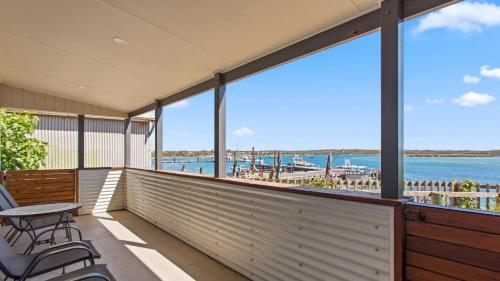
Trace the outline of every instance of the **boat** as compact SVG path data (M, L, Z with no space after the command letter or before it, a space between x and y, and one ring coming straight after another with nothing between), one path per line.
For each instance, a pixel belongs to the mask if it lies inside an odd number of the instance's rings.
M297 167L315 168L318 168L318 166L312 163L310 163L305 160L299 156L297 155L295 155L292 159L292 163L287 164L290 166Z
M251 157L247 155L244 155L239 158L238 159L239 162L250 162L252 161Z
M346 159L345 159L343 165L336 167L339 169L343 170L342 177L343 178L348 180L352 180L357 179L366 180L370 179L371 174L373 173L374 169L371 169L366 166L354 165L351 164L350 160Z
M354 171L368 170L368 168L369 167L365 166L352 165L350 161L351 160L345 159L343 165L337 167L337 168L342 169Z

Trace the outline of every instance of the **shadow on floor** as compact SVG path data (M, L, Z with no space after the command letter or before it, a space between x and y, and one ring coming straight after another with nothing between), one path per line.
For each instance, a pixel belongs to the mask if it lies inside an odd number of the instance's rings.
M113 212L82 216L76 218L78 227L82 232L84 239L90 239L103 257L96 263L105 263L117 280L132 281L154 281L158 280L181 281L244 281L248 279L176 238L172 236L150 223L127 211L117 211ZM29 238L26 236L15 246L16 250L21 251L27 247ZM61 273L61 271L49 273L31 280L43 280ZM82 266L78 265L70 267L68 271ZM6 232L6 227L2 227L1 233Z

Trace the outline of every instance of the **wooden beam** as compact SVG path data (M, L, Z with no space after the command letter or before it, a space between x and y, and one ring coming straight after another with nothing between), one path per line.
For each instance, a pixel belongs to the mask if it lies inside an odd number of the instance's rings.
M126 118L124 121L124 166L127 167L131 165L131 133L132 123L131 118Z
M157 170L161 170L162 168L163 146L163 107L160 100L157 100L155 104L155 169Z
M84 115L78 115L78 126L77 124L78 132L77 147L78 157L77 155L78 161L77 166L80 170L81 169L85 167L85 119Z
M381 27L380 17L380 9L375 10L324 31L305 39L283 48L230 70L222 73L225 78L225 82L229 83L304 56L321 50L325 48L337 45L374 31ZM409 19L413 17L447 5L459 2L459 0L400 0L404 2L404 8L401 12L404 19ZM183 90L161 99L162 106L199 94L212 88L215 82L214 79L208 79ZM130 118L154 109L155 104L151 103L128 114Z
M381 26L381 137L381 180L382 182L381 193L382 198L396 199L403 197L403 186L404 182L403 171L403 159L404 155L403 142L403 113L402 66L402 20L403 0L384 0L382 3L380 16Z
M130 118L135 117L142 114L155 109L155 103L153 103L142 107L129 113L128 116Z
M426 1L418 0L403 0L403 16L404 20L408 20L421 15L429 12L433 10L439 9L444 7L450 5L463 1L461 0L424 0Z
M227 72L225 75L228 83L265 70L304 56L321 50L325 48L340 44L375 30L379 27L379 9L371 12L327 30L291 45L264 56Z
M225 169L226 161L226 101L225 94L226 86L224 77L221 73L217 73L214 79L215 83L214 94L214 153L215 177L217 178L226 177L226 167Z
M206 80L174 94L162 99L161 98L161 103L163 106L194 96L211 89L214 88L215 83L215 79L211 77L211 79Z

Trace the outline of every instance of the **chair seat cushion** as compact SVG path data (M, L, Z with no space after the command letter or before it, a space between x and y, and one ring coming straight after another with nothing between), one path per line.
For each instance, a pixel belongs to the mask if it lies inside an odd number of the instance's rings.
M89 276L89 274L96 273L106 276L109 280L114 281L115 281L114 277L112 275L105 265L101 264L97 265L95 265L79 269L59 276L52 279L46 280L49 281L64 281L77 280L85 276ZM95 277L94 278L84 279L87 281L87 280L98 281L102 281L105 279Z
M26 256L17 254L11 247L3 237L0 237L0 268L3 273L8 277L13 279L21 276L35 256L26 255Z

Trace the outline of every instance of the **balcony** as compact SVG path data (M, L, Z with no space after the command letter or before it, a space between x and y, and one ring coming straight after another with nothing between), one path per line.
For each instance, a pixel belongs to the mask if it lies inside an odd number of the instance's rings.
M181 1L152 2L142 5L128 1L95 1L35 3L26 6L20 1L9 3L0 12L0 38L4 39L0 51L0 109L12 114L24 111L33 111L40 121L32 135L49 143L46 169L3 169L0 181L21 206L58 202L78 202L82 206L75 215L76 225L103 256L96 262L106 264L116 280L197 280L321 281L340 280L500 280L500 215L493 209L500 204L498 183L472 185L465 192L460 184L450 181L404 181L403 118L405 110L401 88L402 83L401 36L398 30L402 22L460 1L372 0L340 0L333 4L305 1L276 1L268 3L199 3L191 5ZM307 55L373 34L380 32L380 111L380 167L367 173L346 171L346 167L331 170L331 163L311 173L307 161L299 168L278 164L264 164L261 173L254 171L236 176L237 163L227 144L226 86L255 74L266 71ZM214 172L187 173L184 168L166 171L162 168L177 161L164 153L170 139L164 137L164 121L182 124L182 120L165 118L165 108L206 92L214 93L210 101L213 150L206 150ZM20 253L27 247L29 240L25 234L13 248ZM61 273L55 270L32 280L46 280ZM300 169L301 178L276 174ZM234 177L229 176L226 160L232 158ZM322 187L306 186L318 178L326 184ZM450 101L470 107L471 100ZM480 94L482 104L493 100ZM476 210L460 208L463 201ZM0 233L5 234L9 226L3 224ZM340 179L348 174L360 178ZM68 272L82 266L68 266ZM377 178L363 179L366 174ZM278 153L272 157L279 163Z
M117 280L187 280L249 280L244 277L173 236L169 235L157 227L135 215L127 211L117 211L110 213L100 213L92 215L80 216L76 219L76 226L81 229L85 238L92 240L99 252L106 253L99 262L107 264L109 269ZM15 246L17 250L22 251L29 245L29 238L25 235L20 242ZM32 280L43 280L60 275L60 270L37 277ZM81 265L67 267L68 271L81 267Z

